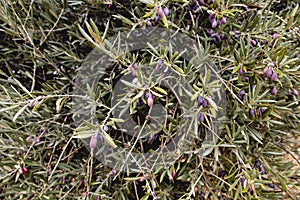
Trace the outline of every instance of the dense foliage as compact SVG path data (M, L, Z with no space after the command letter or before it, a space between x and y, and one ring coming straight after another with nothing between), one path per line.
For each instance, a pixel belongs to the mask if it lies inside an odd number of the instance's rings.
M300 117L299 95L300 87L300 17L299 2L292 0L244 0L161 0L106 1L100 0L38 0L34 1L18 0L5 0L0 2L0 117L0 198L6 199L153 199L297 199L300 195L299 147ZM162 64L187 78L193 89L191 97L199 106L194 112L194 121L199 127L199 133L191 131L194 136L190 149L186 151L169 167L141 173L128 173L116 170L93 158L86 145L95 146L89 139L92 134L84 128L96 128L95 124L84 125L81 133L75 123L72 107L76 106L72 100L77 73L88 54L96 47L104 48L104 40L121 32L148 27L171 29L185 34L202 45L203 49L199 54L203 65L218 65L219 84L209 83L209 72L202 76L198 73L201 68L189 64L179 53L151 46L146 50L128 52L115 58L113 68L105 73L104 79L97 84L95 91L87 91L96 106L101 104L97 111L97 117L111 143L126 148L127 143L136 139L123 135L115 124L116 119L109 116L115 107L110 103L114 81L121 75L134 72L145 64L155 67ZM167 88L153 87L150 92L137 84L144 93L136 99L135 92L129 93L127 106L145 113L154 104L161 103L169 107L166 112L168 126L162 127L162 134L154 136L149 133L151 140L142 138L135 150L155 148L166 139L166 133L172 131L177 123L180 112L176 110L176 100ZM226 104L222 109L226 112L217 140L205 149L205 156L198 154L204 139L200 133L209 126L208 117L215 112L214 99L210 99L215 87L226 91ZM147 114L143 113L139 116L144 122ZM88 137L86 143L80 137Z

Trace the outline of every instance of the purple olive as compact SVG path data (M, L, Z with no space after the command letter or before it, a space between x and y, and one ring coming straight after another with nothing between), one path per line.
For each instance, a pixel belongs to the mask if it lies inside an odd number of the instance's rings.
M224 177L227 173L227 172L223 170L218 172L218 177L223 178L224 178Z
M254 109L250 109L249 111L249 115L252 117L256 116L255 115L255 113Z
M88 196L88 192L82 192L82 196L84 197Z
M278 91L279 90L275 87L274 87L271 92L272 95L277 95Z
M25 172L24 173L23 168L19 168L19 170L18 168L19 174L23 175Z
M243 100L245 93L244 89L243 91L242 89L238 94L238 98L241 100Z
M154 102L152 95L150 94L148 98L147 99L147 103L149 107L152 107Z
M146 91L145 96L146 99L148 99L151 94L150 91Z
M155 22L159 21L160 19L161 21L161 17L157 15L155 18Z
M93 149L97 146L97 134L93 134L91 137L90 142L90 148Z
M226 40L226 35L222 33L220 35L221 40Z
M208 18L210 23L214 22L212 21L215 20L215 14L210 14Z
M199 122L202 122L200 123L204 122L204 120L205 118L203 113L198 113L197 115Z
M275 33L272 35L272 39L274 39L278 37L278 35L279 34Z
M243 96L245 95L245 90L242 90L238 93Z
M271 67L267 67L267 69L265 73L268 78L271 78L273 73L273 71Z
M244 75L244 71L243 67L240 67L238 71L238 72L241 76Z
M225 17L223 16L221 19L222 24L226 24L227 21Z
M241 178L240 179L241 183L244 189L246 187L248 183L246 179L243 177Z
M170 9L166 7L166 8L163 9L165 16L168 16L170 13Z
M39 143L40 141L40 137L37 137L36 139L36 143Z
M258 169L260 166L260 161L258 160L255 161L255 165Z
M273 72L271 77L271 81L276 81L278 76L276 72Z
M260 109L256 110L256 115L259 116L262 114Z
M174 169L172 172L172 178L174 179L176 177L176 173Z
M133 67L136 71L137 70L139 66L138 67L138 63L134 63Z
M212 28L216 28L218 25L218 23L216 19L213 19L212 24Z
M155 69L155 71L159 71L161 67L162 63L162 61L163 60L159 59L156 64Z
M164 13L162 8L161 7L160 5L157 9L157 16L161 18L161 16L162 18Z
M27 167L23 167L22 169L24 173L30 172L29 171Z
M106 133L108 131L108 127L109 126L105 125L104 124L103 129Z
M245 82L249 82L250 79L248 78L250 77L244 76L243 79Z
M207 100L205 99L204 98L202 105L204 108L208 106L209 104Z
M248 192L252 192L253 191L252 184L249 184Z
M26 139L26 141L31 141L32 140L32 136L28 136Z
M198 104L198 106L201 106L203 104L204 98L202 96L198 96L197 100Z
M293 90L292 91L295 96L299 96L299 93L297 89L293 88Z
M259 166L261 167L259 168L261 173L262 174L266 174L265 170L263 166Z
M151 21L146 21L146 25L147 27L151 27L152 25Z
M250 41L252 46L256 46L257 44L257 42L253 39Z

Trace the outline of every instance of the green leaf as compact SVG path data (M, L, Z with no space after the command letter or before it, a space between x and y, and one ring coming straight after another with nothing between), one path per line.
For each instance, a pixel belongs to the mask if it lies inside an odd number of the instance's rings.
M168 95L167 91L166 91L163 89L159 87L154 87L157 91L163 94Z
M23 106L15 115L12 121L15 122L18 117L23 113L28 106L28 104L27 104Z

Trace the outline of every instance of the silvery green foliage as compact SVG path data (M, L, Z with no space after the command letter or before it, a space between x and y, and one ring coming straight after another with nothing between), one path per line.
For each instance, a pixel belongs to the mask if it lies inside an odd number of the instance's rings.
M62 0L40 1L25 1L7 0L0 3L1 64L0 69L0 198L5 199L98 199L199 199L296 199L299 195L299 110L300 71L299 48L299 3L295 1L267 1L199 0L183 1L175 0L97 1L93 0L81 1ZM173 164L155 170L132 173L121 171L93 158L92 154L105 157L103 143L131 149L136 140L135 152L155 150L169 137L181 121L175 96L166 88L156 86L150 89L154 105L160 103L169 109L163 110L167 120L161 127L150 127L161 130L163 134L150 133L148 137L137 140L127 135L116 125L121 120L111 116L114 106L111 102L115 81L123 74L135 75L139 80L139 70L146 65L154 70L162 73L170 69L184 76L191 87L191 97L194 101L193 109L188 111L193 119L192 138L188 143L190 149L180 153ZM157 48L151 44L144 50L118 54L117 48L109 48L105 41L118 33L148 27L161 28L181 32L199 44L195 61L203 65L193 65L171 48ZM87 56L95 47L103 51L113 63L107 71L103 70L103 79L86 91L88 96L73 95L78 73ZM123 104L131 111L135 120L143 122L152 118L145 113L152 104L146 89L139 99L133 89L128 93L127 104ZM226 93L225 114L219 127L220 133L215 135L214 143L205 143L205 134L210 128L210 117L216 113L214 108L220 88ZM96 110L97 122L83 121L79 129L74 120L74 98L88 99L85 110ZM200 70L211 65L217 66L219 76L211 81L214 73ZM126 85L144 88L136 79ZM207 103L197 101L199 96L204 97ZM92 153L85 147L91 144L94 149Z

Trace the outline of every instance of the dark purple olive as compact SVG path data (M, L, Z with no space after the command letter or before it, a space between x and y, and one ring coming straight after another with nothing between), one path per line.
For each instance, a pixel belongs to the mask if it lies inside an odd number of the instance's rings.
M222 33L220 35L220 39L222 40L226 40L226 35Z
M241 76L244 75L244 71L243 67L240 67L238 71L238 72Z
M271 92L272 95L277 95L278 91L279 90L275 87L274 87Z
M252 117L256 116L255 115L255 113L254 109L250 109L249 111L249 115Z
M161 21L161 17L157 15L155 18L155 22L159 21L160 19Z
M258 169L260 166L260 161L258 160L255 161L255 165Z
M218 44L219 42L219 36L217 34L213 34L210 36L212 36L214 44Z
M227 173L227 172L223 170L218 172L218 177L223 178L224 178L224 177Z
M262 174L266 174L265 170L263 166L259 166L261 167L259 168L261 173Z
M226 24L227 21L225 17L223 16L221 19L221 23L224 24Z
M252 193L251 192L253 191L252 184L249 184L248 192Z
M205 117L203 113L198 113L197 115L199 122L202 122L200 123L204 122Z
M198 104L198 106L201 106L203 104L204 98L202 96L198 96L197 100Z
M209 104L207 100L205 99L204 98L202 105L204 108L208 106Z
M241 178L240 179L241 183L244 188L247 184L247 180L243 177ZM246 184L246 185L245 186L245 184Z
M299 93L297 89L293 88L293 90L292 91L295 96L299 96Z
M243 90L242 90L238 93L238 97L240 100L244 100L243 99L245 95L245 91Z
M271 81L276 81L278 76L276 72L273 72L271 77Z
M238 93L243 96L245 95L245 90L242 90Z
M252 46L256 46L257 44L257 42L253 39L250 41Z
M215 14L210 14L208 18L210 23L214 22L212 21L215 20Z
M194 10L194 11L198 9L199 8L199 4L198 3L194 3L192 6L192 10Z
M170 13L170 9L166 7L166 8L163 9L165 16L168 16Z
M250 77L244 76L243 79L245 82L249 82L250 79L248 78Z
M271 183L272 184L269 184L270 187L274 189L276 189L276 185L275 185Z
M298 1L298 5L300 5L300 0Z

